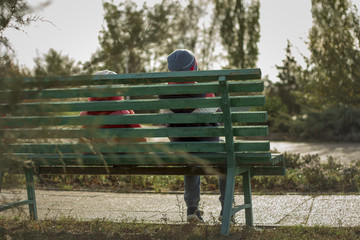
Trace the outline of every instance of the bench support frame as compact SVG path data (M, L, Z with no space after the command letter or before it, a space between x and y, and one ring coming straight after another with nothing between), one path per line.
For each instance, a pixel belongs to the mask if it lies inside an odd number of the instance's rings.
M27 200L1 205L0 211L23 205L29 205L30 219L38 220L34 181L34 174L39 175L45 174L128 175L220 175L226 178L226 188L224 197L221 235L229 236L231 218L239 211L245 209L246 225L253 226L251 190L251 177L258 175L284 175L285 168L275 164L282 162L281 154L274 155L269 152L270 148L269 140L258 143L235 141L234 137L268 136L268 126L233 126L233 123L263 123L267 121L266 111L260 111L250 115L232 108L260 106L265 105L265 96L251 95L238 96L234 93L263 92L264 83L257 80L261 78L261 69L236 69L214 71L129 74L121 74L102 76L47 77L44 82L44 89L34 90L33 86L38 87L39 79L26 78L22 86L24 95L10 90L0 90L0 108L6 113L8 103L7 98L15 93L19 97L15 113L22 117L5 117L0 119L0 134L8 134L16 139L43 139L45 134L37 127L77 125L82 126L124 124L146 124L201 123L223 123L223 127L214 128L209 127L198 129L169 129L163 128L141 129L122 129L117 132L109 132L92 131L86 128L79 130L50 130L45 137L55 138L96 139L117 138L122 135L130 138L145 137L225 137L225 142L200 143L179 145L164 143L149 144L141 142L134 145L137 149L133 152L131 148L126 149L121 145L99 143L96 150L100 156L72 156L81 153L95 152L93 148L83 143L57 144L32 144L21 146L9 143L15 149L14 154L20 154L26 163L20 166L12 166L13 169L24 170L26 180ZM97 96L102 97L111 97L119 94L125 97L120 109L149 110L151 114L137 114L133 116L58 116L54 113L89 111L118 110L119 103L105 101L84 102L76 100L69 102L61 99ZM214 112L202 114L163 114L151 113L152 110L167 109L185 109L189 107L222 109L222 113ZM154 96L186 94L200 94L215 93L216 97L173 99L129 100L129 96ZM234 207L234 196L235 178L238 174L243 176L243 186L244 204ZM161 153L160 158L164 163L159 165L159 160L154 161L157 149L168 154L168 150L162 151L169 145L170 153L184 152L202 153L184 161L183 157L167 157ZM200 83L195 85L183 84L157 84L172 82L182 83L184 82L195 81ZM138 157L123 155L123 154L139 152L142 160L135 161ZM0 171L0 192L4 174L8 170L3 168ZM59 98L61 102L42 102L48 98ZM122 153L118 156L111 157L101 153ZM83 158L84 163L73 163ZM86 84L93 87L82 89ZM25 129L23 133L16 128ZM7 78L0 81L8 82ZM98 90L94 96L94 89ZM125 83L124 87L118 84Z
M33 174L33 170L31 167L27 167L25 168L26 186L28 199L29 203L29 207L30 217L31 219L36 220L38 219L37 210L36 200L35 193L34 178Z
M4 204L0 205L0 212L3 211L23 205L29 205L30 220L31 219L36 220L38 219L35 192L34 177L33 168L30 166L25 166L24 169L26 181L27 196L28 200L23 200ZM2 184L4 173L5 172L0 172L0 180Z

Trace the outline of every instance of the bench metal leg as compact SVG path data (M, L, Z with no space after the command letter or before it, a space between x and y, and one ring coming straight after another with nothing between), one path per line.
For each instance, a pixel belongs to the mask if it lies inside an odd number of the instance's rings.
M37 220L37 208L36 203L35 192L34 181L33 172L32 168L25 168L26 185L28 198L29 202L29 206L30 218L34 219L32 220Z
M228 236L229 234L231 218L232 214L233 214L232 207L234 195L235 177L235 168L228 168L227 171L226 183L225 200L224 198L223 214L221 230L221 235Z
M251 206L247 208L245 208L246 225L251 226L253 226L253 220L252 207L251 188L251 178L250 171L246 171L248 172L243 173L243 179L244 197L244 204L248 204Z
M3 182L4 172L0 170L0 191L1 193Z

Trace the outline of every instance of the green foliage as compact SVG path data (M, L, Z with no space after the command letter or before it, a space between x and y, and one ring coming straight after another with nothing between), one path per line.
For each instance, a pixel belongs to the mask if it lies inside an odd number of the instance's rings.
M0 50L3 46L4 48L13 50L9 39L5 36L4 31L7 29L11 29L20 30L24 27L29 25L33 22L37 21L42 20L39 16L31 15L29 6L26 0L2 0L0 3Z
M44 54L43 57L38 57L34 59L34 61L36 65L34 69L34 73L36 77L51 76L64 76L75 75L79 73L80 72L80 68L79 64L75 64L75 60L70 59L68 56L64 56L60 53L53 49L50 49L47 54Z
M42 221L36 221L0 218L0 238L3 239L118 239L133 240L144 239L199 240L246 239L252 240L265 239L317 239L321 240L336 239L359 239L360 227L319 227L289 226L275 227L253 228L240 227L236 225L230 227L230 236L219 236L220 225L206 224L195 225L191 224L153 224L149 223L119 222L115 222L104 219L96 219L89 221L80 221L73 218L62 218L54 220L46 219Z
M25 176L22 172L20 173L15 171L11 171L3 173L2 179L0 179L0 185L1 185L6 188L17 188L20 186L24 186L26 183ZM4 169L3 167L2 165L2 169Z
M21 69L15 62L14 50L8 38L5 34L5 30L14 29L20 31L25 27L29 25L34 22L42 20L39 16L32 15L28 3L24 0L2 0L0 3L0 77L4 77L8 78L13 77L21 77L29 75L28 69Z
M154 176L146 175L142 176L136 175L109 176L101 175L94 176L90 175L45 175L43 176L39 176L39 186L48 187L53 187L66 190L70 185L72 190L85 188L95 190L105 189L118 192L144 191L153 191L157 192L168 191L174 191L183 190L183 176Z
M321 0L312 0L312 7L313 25L310 31L309 38L309 49L311 53L310 62L312 67L311 72L311 81L308 90L315 97L313 102L318 102L320 107L346 105L355 106L359 106L360 102L360 21L356 7L348 0L335 0L331 1Z
M266 100L265 106L261 109L263 109L268 112L269 115L274 116L279 114L280 113L287 113L288 111L288 110L287 106L283 103L279 97L267 97Z
M360 99L360 73L359 69L360 61L360 22L356 7L348 0L336 0L332 1L312 0L312 7L313 25L310 31L308 44L311 54L310 58L303 57L308 67L304 70L296 61L291 53L291 46L289 41L286 50L286 56L282 66L277 66L280 81L269 86L267 95L280 98L282 103L287 106L287 112L279 108L279 112L289 113L291 117L284 114L274 114L270 112L269 118L271 127L270 132L280 132L285 130L285 134L294 138L304 140L313 139L325 141L359 141L359 124L356 120ZM280 104L273 104L274 108Z
M106 27L101 30L99 38L101 49L92 57L91 64L99 64L118 73L126 73L145 72L145 63L148 59L150 49L154 47L165 39L170 38L167 29L169 20L168 17L174 5L168 4L166 0L161 4L156 4L151 11L145 4L142 9L138 9L135 3L131 1L126 1L121 3L117 6L111 2L104 2L103 5L105 13L104 19L106 22Z
M302 133L301 137L307 139L315 139L331 141L335 141L360 142L360 109L357 108L341 106L336 108L330 108L321 112L310 112L307 116L305 123L304 129Z
M28 69L24 68L20 68L20 66L19 65L15 63L15 55L11 52L5 49L2 53L0 47L0 78L13 78L30 76L30 72Z
M254 190L264 192L274 192L272 191L285 192L289 191L298 192L356 192L360 191L360 179L358 175L360 174L360 159L356 162L348 166L342 165L330 156L327 163L320 163L320 159L318 155L306 155L301 157L297 154L286 153L284 156L285 158L287 168L287 172L285 176L280 176L270 177L264 176L258 177L254 177L253 182Z
M215 21L202 26L199 24L207 13L208 3L205 1L197 1L189 0L186 5L175 2L165 0L149 8L144 4L141 9L133 1L126 1L117 5L113 3L105 2L104 4L106 27L101 30L99 38L101 49L93 55L90 62L85 63L85 67L88 71L100 67L111 69L119 73L125 73L155 71L162 71L166 70L166 56L177 48L186 48L192 50L197 56L201 66L209 68L216 57L214 55L214 51L216 44L216 32Z
M267 111L268 115L268 119L267 126L268 124L270 131L270 135L271 133L284 132L289 132L291 127L291 121L292 123L291 115L288 114L288 110L287 106L283 103L280 97L276 96L272 96L268 95L266 98L265 106L256 108L257 110L266 111Z
M258 49L257 45L260 39L260 29L259 20L260 16L259 12L260 6L260 1L256 0L252 0L247 8L246 8L243 0L227 0L225 1L215 0L215 17L220 23L220 32L223 44L227 52L227 56L229 63L229 68L250 68L255 67L258 57Z
M293 56L291 50L292 45L289 40L286 49L286 57L283 61L283 66L276 66L279 72L278 77L281 81L274 84L273 83L270 95L274 95L280 98L282 103L286 105L289 113L292 114L297 114L301 113L301 109L300 100L306 96L303 96L304 84L306 72L297 62Z
M169 24L168 28L169 38L165 41L159 42L160 49L157 52L157 56L162 56L159 60L161 59L161 65L166 66L166 56L176 49L186 48L194 52L197 57L200 69L211 70L214 63L222 57L214 55L215 49L219 42L218 23L215 18L215 13L210 11L212 5L210 1L202 0L198 1L188 0L186 5L175 4L172 8L171 12L169 15ZM211 17L211 21L207 20ZM165 68L159 70L167 69Z
M259 50L257 46L260 37L259 14L260 4L258 0L254 0L247 6L240 0L232 0L225 3L216 2L188 0L183 3L165 0L150 7L145 4L140 7L136 5L135 1L127 0L116 4L112 1L103 2L105 24L99 35L100 49L93 53L91 59L84 63L75 63L69 56L64 56L52 49L45 55L35 58L34 76L65 75L84 73L89 75L100 69L110 69L118 73L125 73L166 71L166 56L177 48L186 48L193 51L197 57L200 69L212 69L215 64L224 60L224 56L228 55L229 67L255 67ZM10 48L10 44L3 34L3 29L12 28L18 29L31 23L42 19L36 16L31 16L26 2L21 0L8 0L1 2L2 6L0 14L0 39L6 47ZM215 54L215 48L221 46L220 35L223 35L223 44L230 52L223 54ZM233 3L236 3L236 9L233 11Z
M167 51L170 52L177 48L183 48L190 49L194 51L196 48L198 43L200 30L199 21L202 16L207 13L205 11L206 4L203 0L200 4L193 0L189 0L187 5L183 7L179 5L175 5L171 14L171 19L169 19L170 28L169 28L171 36L167 45Z
M278 77L280 81L273 83L269 80L266 92L266 103L264 108L261 109L268 111L268 124L270 128L270 133L280 133L284 135L284 138L300 138L301 133L304 131L304 127L303 120L301 115L303 110L305 99L308 97L305 91L306 81L308 73L307 70L303 70L292 55L291 47L293 47L289 41L286 48L286 55L282 66L275 66L279 72Z
M258 109L268 111L268 123L270 134L280 133L282 135L282 139L288 139L306 141L312 140L325 141L348 142L360 142L360 109L358 108L346 106L332 107L321 111L309 110L306 114L298 115L289 115L287 107L280 97L274 97L268 96L264 107Z

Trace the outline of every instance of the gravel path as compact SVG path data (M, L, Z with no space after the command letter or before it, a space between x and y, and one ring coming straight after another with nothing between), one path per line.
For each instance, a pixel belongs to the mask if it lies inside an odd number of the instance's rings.
M280 152L289 152L298 153L302 155L312 154L318 154L322 162L326 162L329 155L339 160L341 163L348 164L354 161L360 159L360 143L317 143L295 142L283 142L271 141L271 150L275 149Z

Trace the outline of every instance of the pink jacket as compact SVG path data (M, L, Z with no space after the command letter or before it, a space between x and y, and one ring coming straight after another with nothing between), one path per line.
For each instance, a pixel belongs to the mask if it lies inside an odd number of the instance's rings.
M133 110L118 110L116 111L84 111L80 113L80 116L89 115L114 115L131 114L135 114ZM103 125L99 128L139 128L142 126L139 124L118 124L114 125ZM121 96L117 97L91 97L87 100L90 101L102 101L117 100L121 100L125 99Z

